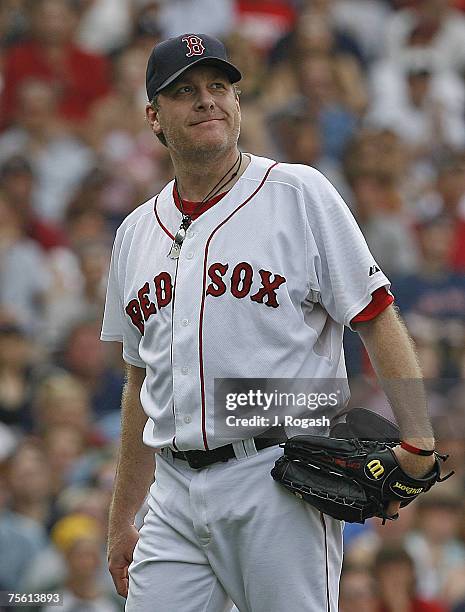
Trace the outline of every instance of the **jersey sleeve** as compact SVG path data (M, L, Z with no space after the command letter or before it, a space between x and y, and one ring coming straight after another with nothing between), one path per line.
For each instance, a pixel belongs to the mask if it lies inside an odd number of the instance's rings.
M371 302L359 313L352 319L351 324L369 321L375 318L389 306L394 302L394 296L383 287L382 287L375 290L372 296Z
M108 280L104 313L100 339L104 341L117 341L122 343L123 347L123 358L127 363L141 368L145 368L145 363L140 359L139 352L139 347L141 336L140 332L131 324L125 314L123 306L122 294L124 285L125 268L124 263L126 259L123 253L122 236L117 233L112 251Z
M373 293L382 286L389 290L390 282L381 270L370 251L361 231L348 207L332 184L320 173L313 169L308 169L304 190L304 195L309 234L308 251L308 269L318 294L318 300L334 320L352 329L352 321L371 301Z

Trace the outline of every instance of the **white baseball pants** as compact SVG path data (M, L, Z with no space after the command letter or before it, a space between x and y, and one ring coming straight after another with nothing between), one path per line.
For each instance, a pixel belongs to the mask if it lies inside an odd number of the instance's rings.
M308 504L289 493L270 476L270 470L282 451L277 445L260 451L250 451L248 456L198 470L190 468L185 461L174 459L168 449L157 456L156 479L150 490L148 508L129 570L129 591L125 612L225 612L231 609L231 599L241 612L337 612L338 589L342 560L342 522L321 514Z

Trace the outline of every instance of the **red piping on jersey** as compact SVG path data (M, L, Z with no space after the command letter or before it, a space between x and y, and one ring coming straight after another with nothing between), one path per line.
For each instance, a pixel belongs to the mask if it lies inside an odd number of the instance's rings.
M171 373L173 402L172 403L172 411L173 415L174 427L175 434L172 440L172 444L175 450L178 450L175 440L176 436L176 423L175 402L174 387L173 364L173 352L174 330L173 331L174 323L175 297L176 297L176 284L179 261L179 259L176 259L176 264L173 285L172 299L171 306L171 332L170 353Z
M205 416L205 386L204 379L203 356L203 336L202 332L204 308L206 293L207 263L209 246L214 234L257 194L264 184L270 172L279 162L275 162L272 166L269 167L257 189L224 220L213 230L208 239L205 246L204 259L203 286L199 323L199 354L200 374L201 396L201 415L202 433L205 450L209 450L206 433Z
M174 240L174 235L172 235L169 231L162 223L159 217L157 209L158 196L157 194L154 204L154 213L157 220L160 226L165 233L169 236L171 240Z
M157 220L160 226L165 233L169 236L171 240L174 240L174 237L169 231L162 223L159 217L157 209L158 194L155 199L154 206L154 213ZM177 263L176 265L176 273L174 281L173 293L172 300L172 325L173 327L174 313L174 306L176 285L177 269ZM173 332L171 329L171 344L170 349L171 363L172 367L172 360L173 338ZM173 388L173 405L172 409L173 413L173 417L175 420L174 397L174 386ZM172 445L176 451L178 450L175 442L176 434L172 440Z

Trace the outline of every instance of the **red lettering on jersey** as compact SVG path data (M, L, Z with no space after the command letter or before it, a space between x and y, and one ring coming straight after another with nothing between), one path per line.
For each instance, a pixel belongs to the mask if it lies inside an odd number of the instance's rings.
M231 292L235 298L243 298L249 294L252 283L253 271L251 265L246 262L241 262L235 266L231 278ZM238 287L242 284L242 288Z
M188 49L188 53L186 53L186 57L201 56L205 52L205 48L203 44L203 40L199 37L194 35L189 35L182 38L182 42L186 42Z
M158 307L159 309L166 306L170 303L172 296L172 284L170 275L166 272L160 272L154 279L157 301Z
M282 283L286 280L283 276L276 274L274 280L271 282L271 272L263 270L259 270L262 283L262 287L255 294L251 296L251 300L256 302L263 303L267 306L275 308L279 306L276 295L276 291ZM267 296L267 302L263 301Z
M150 290L148 281L138 292L138 297L141 311L142 311L145 321L147 321L150 316L156 312L156 308L154 303L152 303L148 297L149 292Z
M214 263L209 268L208 274L212 282L209 285L206 292L206 295L211 295L215 297L220 296L224 294L226 290L226 286L222 278L226 273L228 269L228 264Z
M128 315L134 325L135 325L142 335L144 334L144 323L143 319L140 305L137 299L132 299L128 304L125 309L125 311Z

